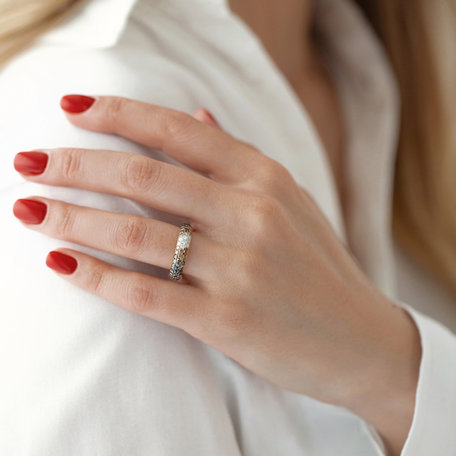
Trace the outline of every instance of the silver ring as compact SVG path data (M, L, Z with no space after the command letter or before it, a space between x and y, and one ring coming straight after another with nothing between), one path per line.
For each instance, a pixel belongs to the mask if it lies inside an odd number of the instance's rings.
M189 223L185 223L180 226L180 231L177 238L177 241L172 263L170 269L169 274L169 278L173 280L179 280L182 276L182 274L191 240L192 232L192 227Z

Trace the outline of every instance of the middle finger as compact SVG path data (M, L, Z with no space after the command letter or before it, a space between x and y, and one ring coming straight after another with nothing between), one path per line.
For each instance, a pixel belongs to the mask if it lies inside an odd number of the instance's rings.
M227 190L225 186L195 172L167 163L137 154L105 150L96 150L72 148L56 148L17 153L13 165L27 179L35 182L52 185L81 188L125 197L166 212L187 218L197 225L213 226L223 220L222 187ZM37 153L47 155L47 162L45 168L40 174L31 174L27 172L33 159L37 157ZM45 161L46 157L42 155L41 160Z

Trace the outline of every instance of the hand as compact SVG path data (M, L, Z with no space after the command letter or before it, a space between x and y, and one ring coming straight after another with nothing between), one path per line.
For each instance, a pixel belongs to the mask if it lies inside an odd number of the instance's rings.
M23 152L15 157L15 166L27 180L43 184L74 187L121 196L182 217L191 223L194 231L184 271L185 283L180 283L118 268L73 249L58 249L75 260L61 277L130 311L178 327L229 356L247 368L282 388L359 411L379 395L386 402L413 398L417 375L416 352L416 333L404 311L375 289L337 236L310 194L299 186L284 167L249 144L239 141L217 128L181 112L121 97L98 96L84 112L66 112L67 119L78 127L122 136L147 146L160 149L191 169L176 166L135 154L104 150L64 149L40 149L47 159L42 173L31 174L30 161ZM24 226L54 237L116 254L169 269L180 228L164 222L139 216L107 212L34 196L35 206L42 202L40 217L30 216L21 200L15 203L15 214L22 217ZM19 167L26 161L28 168Z

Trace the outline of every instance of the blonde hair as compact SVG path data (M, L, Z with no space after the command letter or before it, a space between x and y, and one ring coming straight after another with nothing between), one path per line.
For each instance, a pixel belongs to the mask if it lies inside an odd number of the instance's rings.
M371 21L385 45L396 73L401 92L402 108L401 127L396 166L393 212L393 226L396 237L409 254L448 285L456 294L456 66L456 53L452 47L456 40L456 0L440 0L432 3L427 0L356 0ZM0 66L27 46L39 35L74 13L86 0L0 0Z
M83 4L85 0L0 0L0 67L4 64L12 57L28 46L36 37L63 21L70 16Z
M386 46L399 83L402 103L401 126L396 165L393 211L393 226L395 235L405 250L435 276L444 282L456 293L456 53L454 47L456 40L456 0L442 0L431 2L427 0L356 0L364 9Z

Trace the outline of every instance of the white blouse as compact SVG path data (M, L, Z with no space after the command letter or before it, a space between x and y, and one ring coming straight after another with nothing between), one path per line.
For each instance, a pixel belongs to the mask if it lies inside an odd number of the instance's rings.
M3 370L0 376L0 455L69 456L73 455L300 456L355 456L386 455L377 430L351 411L279 388L181 330L126 311L61 279L43 264L48 251L58 247L72 247L124 268L166 277L167 270L43 235L21 226L11 212L16 198L38 195L111 211L145 215L178 224L181 220L124 198L79 189L47 186L24 181L11 165L16 152L46 147L75 147L112 149L146 155L177 164L163 153L116 136L82 130L68 123L58 104L61 96L68 93L120 95L191 112L202 106L209 108L226 131L259 147L265 154L283 163L301 185L311 192L343 241L348 245L374 284L408 311L419 328L423 349L413 421L402 456L456 455L456 302L394 246L390 230L393 169L398 130L398 92L384 52L362 14L350 0L317 0L317 26L323 39L324 53L341 98L349 135L347 166L350 182L347 213L341 212L329 163L315 128L303 105L251 30L229 10L226 0L99 0L88 2L67 22L41 36L34 45L9 62L0 73L0 240L1 262L0 353Z

